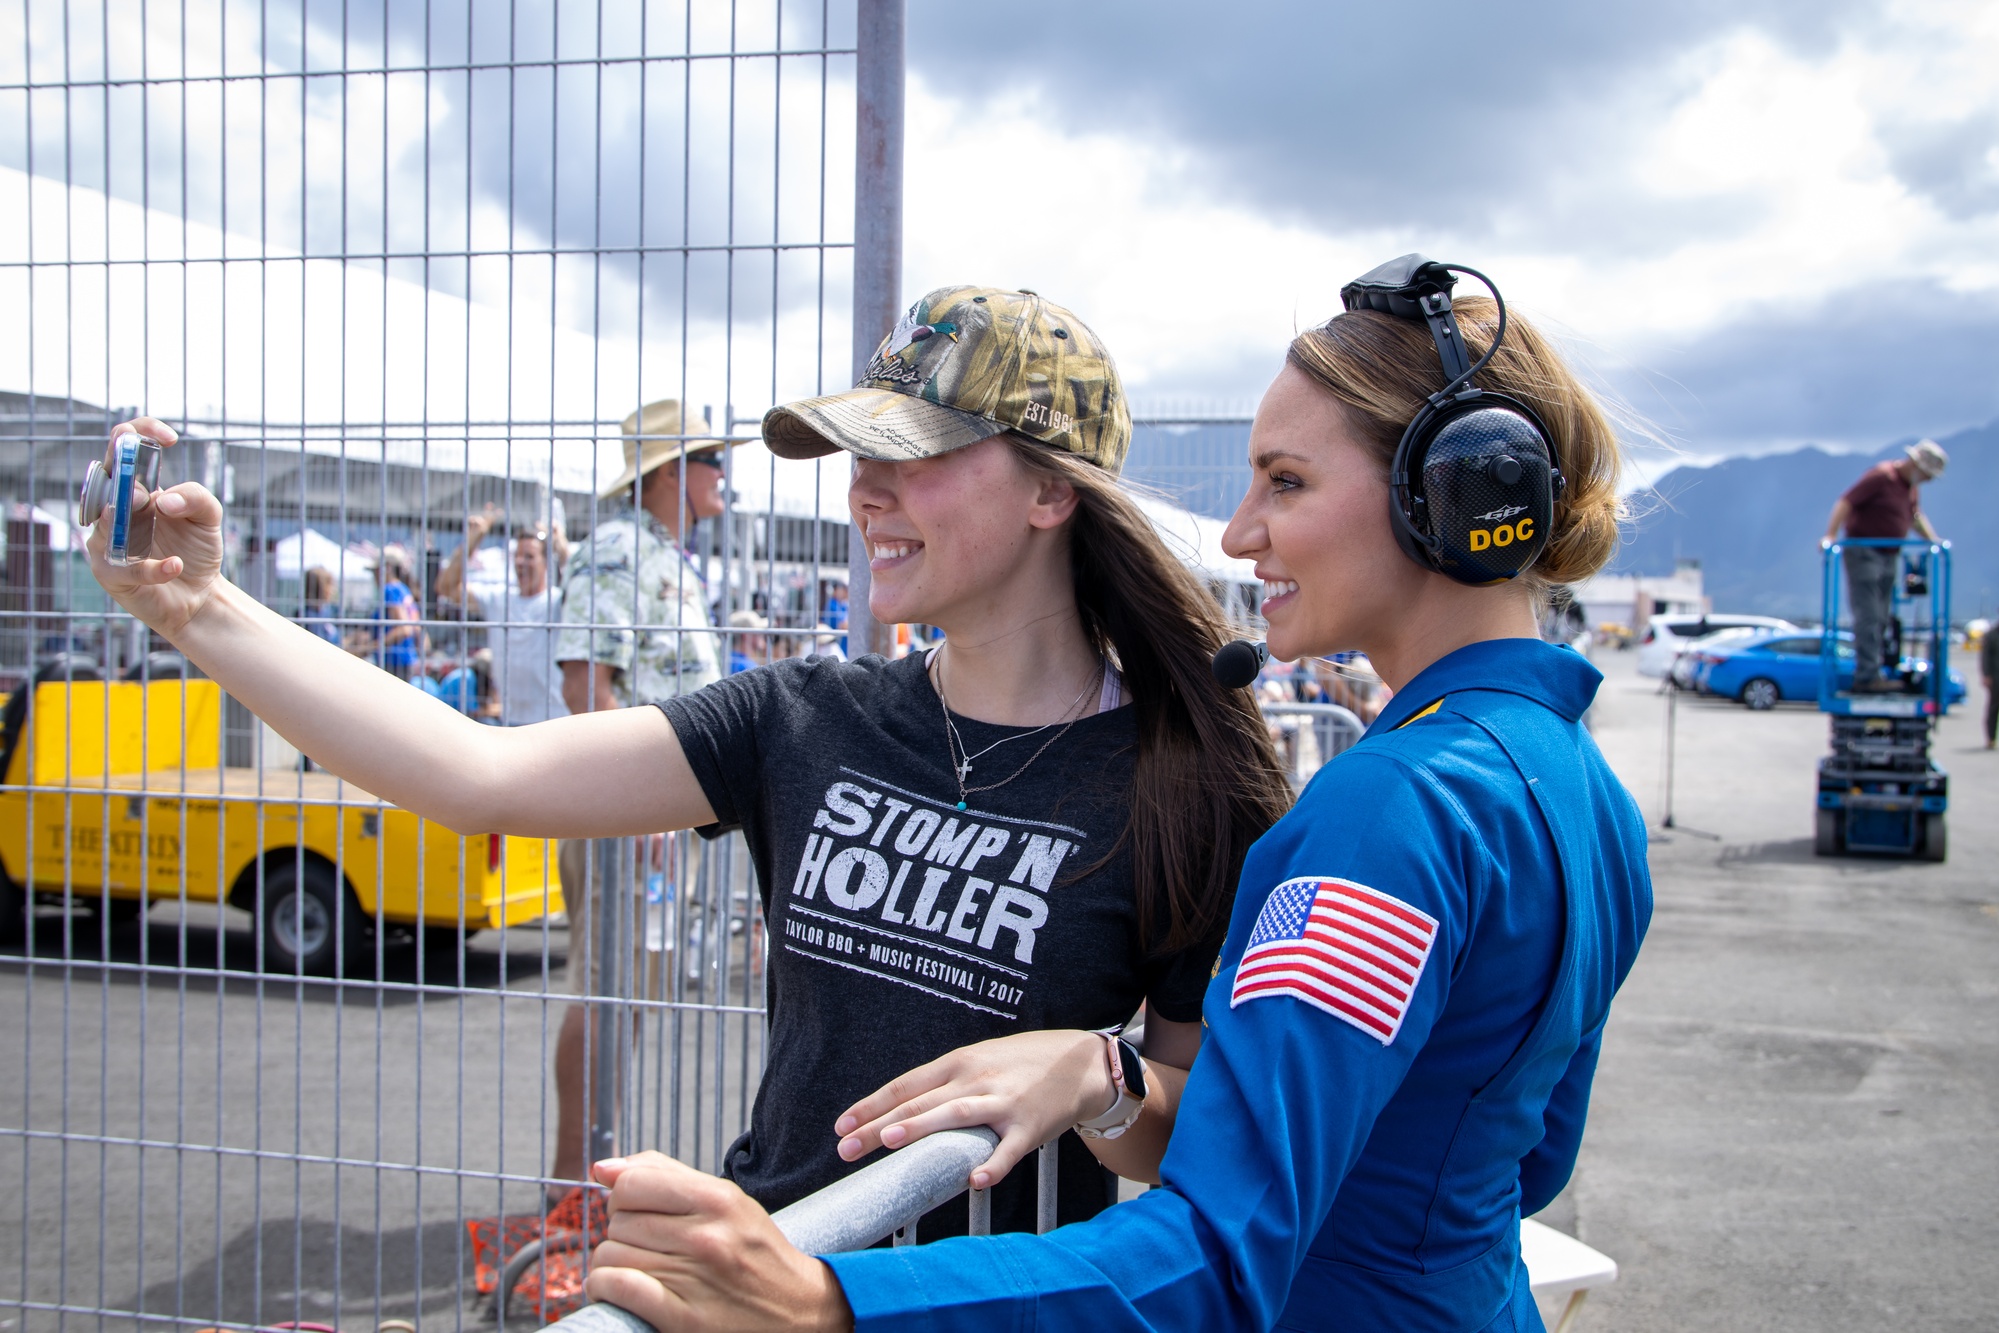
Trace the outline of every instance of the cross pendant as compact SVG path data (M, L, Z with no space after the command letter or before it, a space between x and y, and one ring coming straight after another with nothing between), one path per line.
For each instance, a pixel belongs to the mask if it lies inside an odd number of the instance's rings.
M956 769L959 781L961 785L973 767L968 759L959 763Z

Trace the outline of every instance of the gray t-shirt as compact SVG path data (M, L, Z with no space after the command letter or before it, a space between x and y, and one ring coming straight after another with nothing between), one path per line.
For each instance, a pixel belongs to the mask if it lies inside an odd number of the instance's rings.
M768 1063L747 1134L726 1155L724 1171L768 1209L783 1207L857 1168L838 1159L833 1122L849 1105L906 1071L969 1043L1030 1029L1101 1029L1127 1021L1142 1001L1169 1021L1196 1021L1218 948L1150 958L1139 940L1126 829L1136 733L1131 705L1082 718L1015 780L958 805L941 707L919 656L896 660L787 659L661 703L720 822L713 830L741 827L757 872L770 935L766 989L769 1012ZM1114 1199L1113 1182L1072 1133L1063 1137L1059 1218L1065 1223L1092 1216ZM1031 1161L1009 1174L992 1199L995 1231L1034 1228L1034 1173ZM1003 745L973 762L972 787L1005 779L1054 734L1053 730ZM954 718L970 753L1025 730ZM963 1200L925 1218L922 1239L965 1231Z
M560 668L554 659L555 635L561 612L560 592L551 585L530 598L510 588L484 608L490 624L488 643L493 656L493 668L502 701L502 721L508 725L525 725L569 714L562 697Z

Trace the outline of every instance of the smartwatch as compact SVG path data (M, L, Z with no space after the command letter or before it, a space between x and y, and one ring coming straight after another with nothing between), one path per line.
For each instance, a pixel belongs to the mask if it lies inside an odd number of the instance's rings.
M1083 1138L1115 1139L1125 1133L1141 1114L1147 1093L1143 1060L1135 1047L1115 1032L1104 1032L1110 1073L1117 1095L1111 1107L1097 1117L1076 1123L1075 1130Z

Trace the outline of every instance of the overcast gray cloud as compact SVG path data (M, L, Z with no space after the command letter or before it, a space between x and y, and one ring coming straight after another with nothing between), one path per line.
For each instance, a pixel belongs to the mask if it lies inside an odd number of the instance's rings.
M1605 4L1597 0L1548 0L1529 6L1462 0L1386 5L1297 0L1223 7L1186 0L1032 0L1000 6L913 0L910 32L913 64L944 94L974 102L1003 103L1030 87L1047 94L1042 106L1072 129L1116 127L1137 136L1166 135L1198 152L1190 178L1219 193L1245 195L1276 214L1325 228L1390 226L1433 217L1467 240L1504 224L1505 214L1544 193L1550 181L1615 173L1630 121L1659 116L1677 88L1675 58L1729 31L1754 28L1790 50L1821 53L1848 24L1875 7L1864 0L1691 0L1670 4ZM1582 243L1605 243L1625 229L1676 230L1706 219L1622 215L1584 205L1568 218L1541 216L1538 226Z
M1645 372L1623 368L1612 377L1630 404L1693 454L1755 452L1809 441L1869 445L1911 436L1940 435L1999 418L1999 378L1993 372L1999 339L1999 305L1987 294L1956 293L1925 283L1865 285L1825 301L1772 309L1724 324L1683 346L1655 346L1645 358Z

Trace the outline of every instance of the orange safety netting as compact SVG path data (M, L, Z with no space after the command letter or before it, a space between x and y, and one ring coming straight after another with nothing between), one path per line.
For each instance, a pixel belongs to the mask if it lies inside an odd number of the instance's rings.
M581 1307L589 1251L604 1238L608 1223L605 1192L577 1187L545 1214L514 1214L468 1220L466 1224L473 1250L476 1289L483 1294L496 1294L509 1262L524 1248L537 1241L547 1242L541 1255L521 1274L512 1291L496 1295L499 1304L517 1296L547 1324Z

